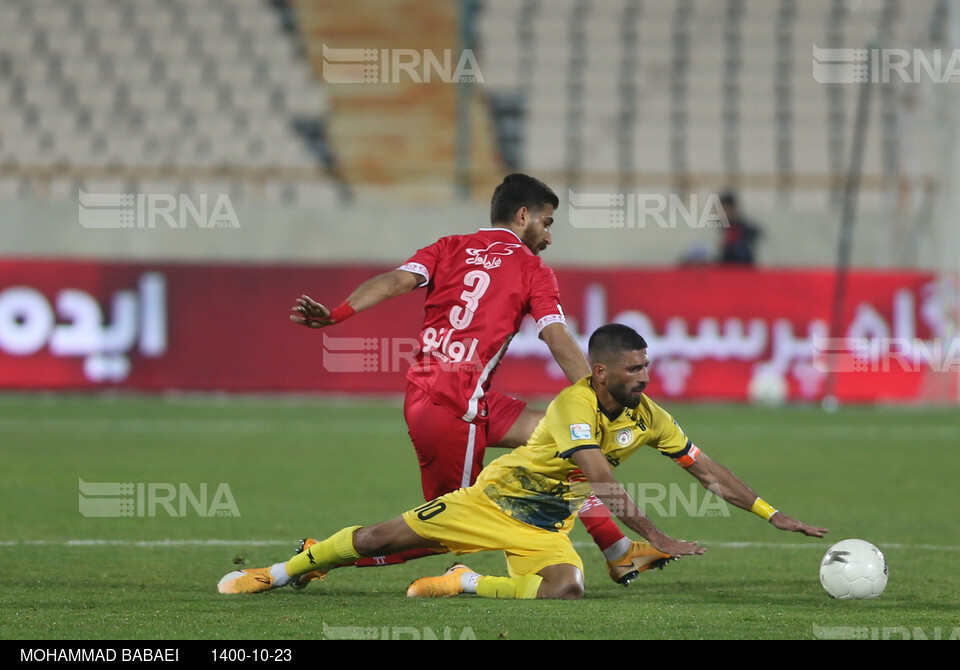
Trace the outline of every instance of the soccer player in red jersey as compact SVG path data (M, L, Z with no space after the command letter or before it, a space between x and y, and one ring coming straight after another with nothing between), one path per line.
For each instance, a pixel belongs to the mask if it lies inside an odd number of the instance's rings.
M527 313L535 319L540 335L571 384L591 373L588 361L565 324L556 277L538 256L552 243L551 225L560 200L548 186L530 176L512 173L494 191L491 206L491 226L471 234L446 236L417 252L401 267L363 282L339 307L329 309L305 295L297 300L290 320L313 329L336 324L385 300L425 287L424 318L416 361L408 370L404 415L419 460L424 498L428 500L473 484L482 467L486 447L512 448L525 443L545 414L519 400L489 389L492 376ZM644 542L632 542L626 538L599 499L593 496L583 505L580 517L606 558L611 578L626 586L643 570L670 557ZM420 550L394 556L360 560L357 565L381 565L403 562L432 552Z

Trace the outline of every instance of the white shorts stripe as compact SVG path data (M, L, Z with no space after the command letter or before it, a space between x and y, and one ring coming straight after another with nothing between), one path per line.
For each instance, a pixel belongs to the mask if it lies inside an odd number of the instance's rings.
M475 450L476 429L476 425L471 422L469 429L467 445L462 476L461 487L468 487L471 483L472 469Z
M479 377L471 398L468 401L468 409L462 418L464 421L471 422L476 418L479 407L479 401L484 395L483 385L489 376L499 363L516 333L507 337L503 344L496 354L490 360L484 368Z

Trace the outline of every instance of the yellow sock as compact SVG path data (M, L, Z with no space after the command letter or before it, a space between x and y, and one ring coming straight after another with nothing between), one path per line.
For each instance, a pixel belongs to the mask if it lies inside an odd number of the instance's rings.
M536 599L543 578L536 574L528 574L517 577L503 577L481 576L477 582L476 591L478 596L488 598L513 599Z
M362 526L352 526L340 530L328 538L313 545L307 550L296 555L285 564L285 570L289 576L296 577L316 570L327 571L335 567L351 563L360 557L353 545L353 533Z

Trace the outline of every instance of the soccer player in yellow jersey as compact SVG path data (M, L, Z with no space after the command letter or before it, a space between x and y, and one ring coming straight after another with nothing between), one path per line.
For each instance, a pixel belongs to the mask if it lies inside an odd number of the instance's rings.
M646 539L651 546L649 567L680 556L702 554L706 550L694 543L668 537L649 520L614 478L611 470L642 446L650 446L672 458L709 489L733 505L760 515L777 528L822 538L828 529L806 525L772 508L727 469L705 456L686 436L669 414L642 393L649 380L646 342L634 330L619 324L610 324L595 331L588 345L593 374L564 389L548 406L545 416L526 444L488 464L473 486L448 493L382 524L346 527L321 542L310 541L293 559L264 568L229 572L217 586L221 593L254 593L284 586L303 573L327 570L363 557L419 548L445 549L460 554L500 550L507 555L509 577L480 575L459 563L440 576L421 578L409 586L407 596L453 596L465 592L493 598L580 598L583 594L583 565L569 538L569 532L582 503L593 493L629 528Z

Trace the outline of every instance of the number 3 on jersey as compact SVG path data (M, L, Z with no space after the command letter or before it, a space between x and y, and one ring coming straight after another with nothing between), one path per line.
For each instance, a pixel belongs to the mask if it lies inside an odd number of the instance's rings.
M458 331L467 328L472 320L480 300L490 286L490 278L487 272L480 270L474 270L467 273L463 278L463 282L468 288L461 293L460 299L464 301L465 306L455 306L450 310L449 319L451 326Z

